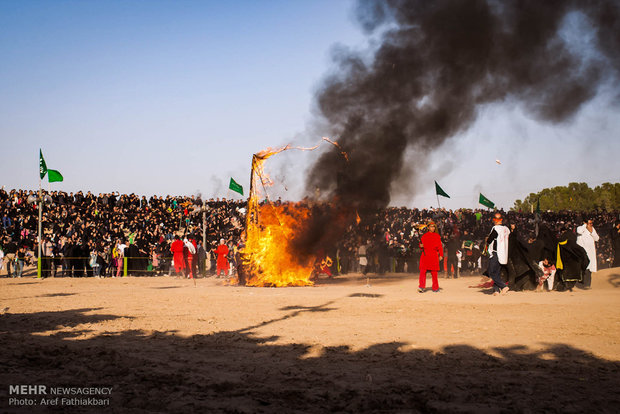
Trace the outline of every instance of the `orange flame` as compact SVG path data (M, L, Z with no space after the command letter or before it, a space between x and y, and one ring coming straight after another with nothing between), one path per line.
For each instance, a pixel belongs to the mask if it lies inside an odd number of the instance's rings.
M309 216L309 208L299 205L286 205L276 206L269 204L264 204L258 208L259 218L259 223L248 223L246 245L244 250L245 258L245 265L248 270L247 286L304 286L314 284L310 279L313 271L314 257L308 257L304 258L295 252L291 244L295 234L303 227Z
M341 154L348 163L349 159L348 155L336 141L333 141L327 137L322 137L323 140L330 143L339 149Z
M292 149L311 151L319 147L294 147L290 145L275 149L269 148L253 155L250 190L246 220L246 243L242 252L245 286L302 286L313 285L311 278L316 268L316 258L309 252L296 252L292 243L294 237L309 226L310 209L301 203L280 205L276 206L269 203L260 205L259 200L260 185L264 191L272 182L264 171L264 163L268 158L285 150ZM338 148L342 156L348 161L348 155L342 149L338 143L323 136L323 140L330 143ZM321 265L332 262L331 258L327 257Z
M303 227L309 216L309 209L300 205L287 205L275 206L271 204L259 205L259 182L264 190L266 183L264 169L264 162L270 157L292 147L288 145L278 149L268 149L255 154L252 161L252 169L251 184L246 221L246 242L242 257L245 270L247 274L245 282L246 286L304 286L313 284L310 278L312 276L314 260L310 256L303 259L292 248L291 243L296 232ZM310 150L315 148L297 148L299 149Z

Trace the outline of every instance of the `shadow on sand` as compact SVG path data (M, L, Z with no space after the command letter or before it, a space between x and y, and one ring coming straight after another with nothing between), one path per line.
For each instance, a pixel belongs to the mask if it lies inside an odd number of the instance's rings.
M89 331L81 327L125 317L118 315L88 314L97 309L77 309L68 311L25 314L5 314L0 316L0 380L4 384L0 390L0 412L103 412L100 407L8 407L8 384L44 384L48 386L114 387L107 412L204 412L243 413L270 412L414 412L428 413L469 412L473 413L516 412L619 412L620 363L604 360L565 344L548 344L542 352L520 347L494 349L494 356L469 345L450 345L437 352L427 349L405 350L399 342L377 344L356 352L345 346L324 348L317 353L310 344L273 344L274 338L258 338L252 335L252 327L181 338L173 332L146 333L138 330L99 334L87 339L75 339ZM302 312L330 311L329 302L318 307L288 307L281 310L290 312L283 318L291 318ZM68 335L43 336L37 333L72 326Z
M76 294L74 293L64 293L60 292L62 293L57 293L43 294L36 297L61 297L72 296Z
M620 287L620 273L613 273L608 276L608 281L612 286L616 288Z
M407 279L413 279L417 280L418 276L417 274L405 273L396 273L376 274L372 273L367 275L363 275L359 273L348 273L350 274L338 275L330 277L322 274L315 282L315 286L323 286L343 284L348 284L353 282L365 285L367 281L371 285L386 285L400 283Z

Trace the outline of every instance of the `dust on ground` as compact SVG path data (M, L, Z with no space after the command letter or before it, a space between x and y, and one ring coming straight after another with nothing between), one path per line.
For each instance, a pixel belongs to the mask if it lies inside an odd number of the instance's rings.
M594 273L592 290L567 292L511 292L502 297L469 286L479 283L480 276L439 280L443 292L418 294L416 274L371 275L368 287L366 278L358 274L320 280L313 288L255 288L231 286L216 278L192 280L170 277L78 278L0 278L0 388L1 412L218 412L226 413L301 412L620 412L620 267ZM106 408L87 405L46 407L9 405L9 386L17 384L43 384L47 386L113 387Z

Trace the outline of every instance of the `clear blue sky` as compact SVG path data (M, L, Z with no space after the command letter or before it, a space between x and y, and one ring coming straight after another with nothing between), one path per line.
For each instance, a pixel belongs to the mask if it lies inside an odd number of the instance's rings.
M330 50L336 43L361 50L369 43L354 22L351 0L259 1L0 1L0 184L7 188L38 189L38 152L41 147L49 168L60 170L65 182L51 184L52 190L184 195L200 193L205 197L229 197L228 180L232 176L248 190L251 155L262 149L288 143L307 145L320 142L322 132L311 126L313 93L331 67ZM568 125L541 124L527 117L521 107L507 104L482 108L476 125L432 155L428 170L415 177L417 193L394 199L392 204L423 208L436 205L433 180L437 181L453 198L440 200L446 208L476 207L479 191L506 209L517 199L544 188L577 181L595 185L620 181L620 117L604 87L597 98L589 104ZM318 156L318 152L292 151L272 159L268 165L275 183L271 196L292 199L300 197L304 170Z

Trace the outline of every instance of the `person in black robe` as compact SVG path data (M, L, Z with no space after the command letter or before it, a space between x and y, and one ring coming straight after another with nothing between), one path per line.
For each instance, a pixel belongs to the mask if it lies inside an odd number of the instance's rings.
M612 247L613 251L614 259L612 267L620 267L620 221L617 221L614 226L611 230L610 235L612 243Z
M135 243L131 243L125 250L125 255L127 262L127 267L128 275L135 276L142 275L143 271L142 266L142 260L140 252L138 247Z
M576 234L567 228L559 238L556 261L556 267L557 271L556 275L557 291L572 290L576 283L582 281L584 273L589 264L589 259L585 250L576 243Z
M84 261L86 260L85 255L84 249L80 238L76 237L74 239L74 243L72 246L70 254L70 264L72 277L83 277L85 268Z
M519 231L514 223L510 223L509 227L511 231L509 236L508 251L508 262L506 268L508 275L508 284L511 290L534 290L537 286L537 280L542 275L542 271L538 266L536 261L530 256L529 247L520 235Z
M148 271L149 257L149 251L148 242L143 238L137 239L136 245L138 249L137 255L138 259L136 265L138 271L138 275L146 276L150 275Z
M555 260L557 252L557 245L558 243L557 238L548 226L544 224L540 224L536 238L529 246L530 257L538 263L546 258L555 264Z

